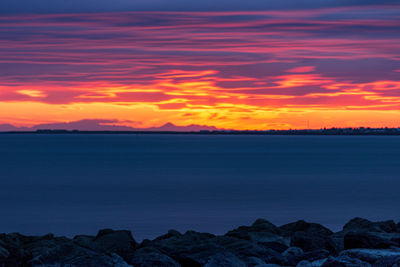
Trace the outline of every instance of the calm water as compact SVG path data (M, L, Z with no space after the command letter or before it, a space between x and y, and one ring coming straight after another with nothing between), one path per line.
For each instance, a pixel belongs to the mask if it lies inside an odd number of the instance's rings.
M151 238L162 234L172 228L182 231L191 229L216 233L222 233L239 225L252 223L256 218L263 217L279 225L299 219L320 222L336 231L350 218L358 216L374 219L400 219L400 137L370 136L226 136L148 135L0 135L0 232L12 232L17 231L27 234L44 234L50 232L60 235L95 234L100 227L131 229L136 239Z

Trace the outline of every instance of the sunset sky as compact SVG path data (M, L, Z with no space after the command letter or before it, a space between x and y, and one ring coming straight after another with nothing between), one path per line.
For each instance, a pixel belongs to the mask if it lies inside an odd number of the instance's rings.
M169 122L179 125L199 124L228 129L270 129L377 126L400 127L400 5L393 1L268 1L209 0L196 2L179 0L164 1L156 0L77 1L41 0L2 0L0 14L0 124L12 124L16 126L31 126L37 124L94 119L113 120L114 124L136 127L156 127Z

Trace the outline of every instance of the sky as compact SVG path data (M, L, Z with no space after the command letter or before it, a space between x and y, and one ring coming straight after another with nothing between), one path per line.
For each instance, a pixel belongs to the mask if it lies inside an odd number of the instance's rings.
M111 121L116 125L140 128L161 126L168 122L178 125L207 125L227 129L291 129L334 127L400 127L400 1L345 0L252 1L222 0L191 1L175 0L117 0L113 1L71 0L2 0L0 7L0 123L28 127L39 124L93 120Z

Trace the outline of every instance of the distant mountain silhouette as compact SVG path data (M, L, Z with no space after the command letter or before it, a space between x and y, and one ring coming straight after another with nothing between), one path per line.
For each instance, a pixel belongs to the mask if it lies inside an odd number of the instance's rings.
M25 131L29 130L29 128L23 127L17 127L10 124L0 124L0 132L18 131Z
M86 119L77 121L56 123L42 124L36 125L29 128L25 127L16 127L10 124L0 124L0 132L19 131L26 131L49 130L66 130L73 131L71 130L88 131L155 131L188 132L195 132L203 130L207 130L211 131L216 130L222 130L212 126L198 125L194 124L186 126L177 126L170 122L163 125L159 127L141 128L135 128L127 126L113 125L119 122L116 120Z
M150 131L168 131L187 132L195 132L203 130L208 130L210 131L217 130L219 129L213 126L197 125L193 124L186 126L178 126L173 124L169 122L160 127L154 127L145 129L141 129L141 130Z

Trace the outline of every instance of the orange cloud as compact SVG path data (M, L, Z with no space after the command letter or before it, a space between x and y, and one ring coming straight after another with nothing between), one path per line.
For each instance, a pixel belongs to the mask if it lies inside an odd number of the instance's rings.
M308 120L313 128L359 126L397 126L400 107L400 37L398 33L400 26L400 12L393 12L393 7L330 9L294 11L220 12L131 12L96 14L14 15L0 18L0 118L0 123L12 123L19 126L86 119L100 119L125 121L127 126L140 121L144 127L159 126L169 121L179 125L191 124L212 125L222 128L250 129L285 128L304 128Z

